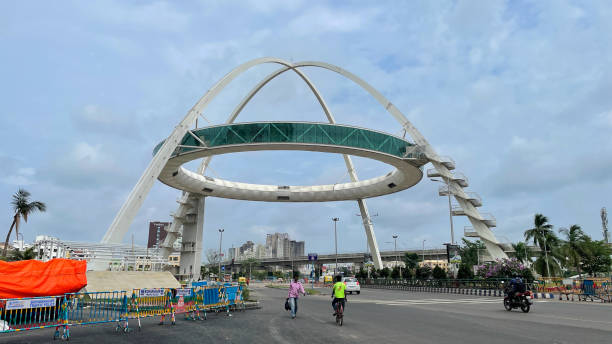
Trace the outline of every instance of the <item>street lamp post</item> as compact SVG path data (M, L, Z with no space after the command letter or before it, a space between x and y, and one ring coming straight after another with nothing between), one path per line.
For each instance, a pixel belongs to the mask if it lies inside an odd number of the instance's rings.
M440 180L431 178L430 180L438 182L445 183L447 187L448 202L449 210L450 231L451 237L451 244L453 245L455 244L454 237L454 228L452 216L452 212L451 199L450 194L451 196L450 184L446 179Z
M424 244L426 240L425 238L422 242L422 249L423 263L423 267L425 264L425 257Z
M334 275L338 274L337 273L338 267L338 259L337 240L337 223L339 220L338 216L334 218L332 218L332 220L334 223L335 244L335 266Z
M219 247L219 259L218 270L219 282L221 279L220 280L221 273L221 269L222 249L222 237L224 230L225 229L219 229L220 236Z
M397 241L398 235L393 235L394 243L394 247L396 258L396 266L399 266L399 273L400 279L402 279L401 266L400 262L399 261L399 257L397 249Z

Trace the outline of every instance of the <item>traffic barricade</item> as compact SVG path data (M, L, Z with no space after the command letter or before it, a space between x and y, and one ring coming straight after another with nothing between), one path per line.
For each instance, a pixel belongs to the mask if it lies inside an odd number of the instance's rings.
M64 329L64 336L66 339L69 335L66 323L66 311L65 296L60 296L56 297L52 296L50 297L40 297L9 299L0 299L0 333L26 331L36 329L55 327L56 331L55 336L59 336L60 328Z
M134 318L139 319L143 317L150 317L161 316L160 324L163 324L166 315L170 315L172 324L175 323L174 307L172 301L174 295L172 289L162 288L154 288L150 289L137 289L133 291L133 301L128 314L128 318Z

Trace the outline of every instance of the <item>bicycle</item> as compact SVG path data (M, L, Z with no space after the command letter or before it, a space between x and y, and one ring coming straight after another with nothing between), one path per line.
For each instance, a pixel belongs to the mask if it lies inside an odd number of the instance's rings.
M343 302L337 302L335 306L336 320L337 327L338 326L342 326L343 322L343 311L344 309Z

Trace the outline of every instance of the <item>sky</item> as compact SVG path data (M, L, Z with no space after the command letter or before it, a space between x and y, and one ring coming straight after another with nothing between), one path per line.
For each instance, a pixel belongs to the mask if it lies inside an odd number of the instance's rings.
M65 240L98 242L151 159L153 147L170 134L187 112L214 83L239 64L267 55L295 62L314 60L336 64L366 80L396 105L441 155L453 157L459 170L469 178L470 188L484 199L481 211L491 213L498 219L494 234L503 242L523 240L523 231L532 227L534 214L543 213L557 229L579 223L595 239L602 239L600 209L605 206L612 210L612 69L612 4L607 1L349 1L245 1L26 1L0 2L0 233L8 229L12 220L11 197L20 187L32 192L32 199L46 202L48 211L31 216L21 229L27 242L44 233ZM328 253L334 249L332 217L338 217L339 252L364 251L367 245L356 201L317 203L271 203L209 198L205 201L204 250L218 247L218 228L224 228L223 249L250 240L264 244L266 233L288 232L292 238L306 241L306 252ZM380 249L393 250L392 235L399 234L398 248L440 247L450 239L447 198L437 196L438 184L425 178L414 187L398 193L367 200ZM311 185L349 181L341 155L305 152L254 152L214 157L208 175L231 180L282 185ZM334 73L314 68L303 68L324 96L338 123L361 126L399 135L402 129L386 111L362 89ZM286 73L266 86L246 107L237 121L294 120L324 122L326 117L311 92L295 73ZM124 241L146 245L148 221L168 221L181 192L158 182L152 189ZM253 68L236 79L206 108L204 115L211 124L223 123L243 96L277 65L264 65ZM391 167L375 161L354 158L360 179L388 173ZM457 238L470 223L465 217L453 218Z

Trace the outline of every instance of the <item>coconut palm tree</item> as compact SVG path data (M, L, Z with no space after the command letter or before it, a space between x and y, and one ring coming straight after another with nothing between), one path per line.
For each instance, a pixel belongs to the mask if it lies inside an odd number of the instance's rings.
M567 262L571 267L575 267L580 277L581 275L581 257L587 254L585 243L591 239L584 233L579 225L575 224L568 229L566 228L562 228L558 231L566 236L566 238L561 248L561 251L565 257Z
M515 258L520 262L524 264L524 263L531 262L531 254L532 254L531 250L525 242L517 242L515 245L513 242L512 246L515 252Z
M539 273L545 272L544 271L543 267L546 266L546 275L550 278L551 265L553 265L553 272L557 267L557 263L553 255L549 255L549 251L558 246L559 240L553 231L553 225L549 224L547 217L542 214L535 214L534 219L534 228L529 229L524 232L525 240L528 241L533 240L534 244L540 247L541 251L543 252L543 256L542 256L536 260L536 268L540 268Z
M28 216L32 213L38 211L42 212L46 211L46 205L39 201L29 201L30 193L25 190L20 188L17 193L12 196L13 200L12 199L11 204L15 212L13 221L9 230L6 238L2 256L6 257L10 236L12 232L13 228L15 228L16 236L18 236L21 217L27 224Z

